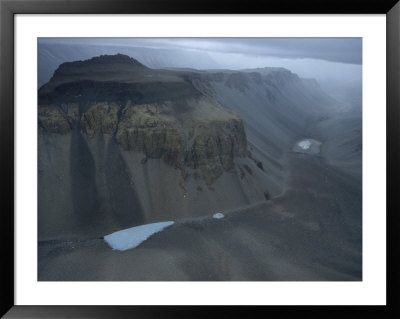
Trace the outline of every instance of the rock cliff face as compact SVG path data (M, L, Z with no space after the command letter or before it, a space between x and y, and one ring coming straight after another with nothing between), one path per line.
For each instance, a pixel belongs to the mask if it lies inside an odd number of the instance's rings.
M118 121L119 107L114 103L108 103L105 102L101 103L97 103L92 106L88 112L82 114L79 124L80 125L80 129L90 137L92 137L99 132L111 135L115 133L118 125Z
M125 106L120 106L113 102L101 102L93 103L87 111L78 116L79 105L75 104L64 109L56 105L44 106L39 106L39 124L42 129L49 133L67 134L75 127L90 139L100 134L114 136L118 144L126 151L133 151L142 153L146 158L155 159L161 159L167 164L182 171L183 177L191 174L196 178L204 179L209 187L224 171L231 171L234 167L234 158L247 155L247 141L242 121L231 112L226 112L226 120L213 119L211 114L208 119L197 119L193 117L190 110L176 117L171 114L174 103L154 104L142 104L136 105L128 101ZM222 108L216 105L211 106L221 112L225 112Z
M39 107L38 116L39 126L46 130L48 132L54 133L65 134L70 132L72 126L79 115L78 113L79 111L77 104L62 104L58 106L56 105L47 105Z
M204 177L207 185L211 185L215 179L221 175L224 171L231 171L234 167L234 158L247 155L247 142L242 121L238 118L226 121L215 122L212 127L193 138L193 142L187 153L187 163L192 169L197 170L196 175Z
M157 105L140 105L134 106L128 104L122 111L122 116L116 136L117 141L125 150L141 152L148 158L161 158L168 164L177 168L183 168L184 136L184 132L178 128L178 124L175 120L168 117L162 113L161 108Z
M65 114L61 111L57 107L53 105L54 106L44 106L39 108L38 121L39 119L39 125L48 132L54 133L65 134L71 131L71 128Z

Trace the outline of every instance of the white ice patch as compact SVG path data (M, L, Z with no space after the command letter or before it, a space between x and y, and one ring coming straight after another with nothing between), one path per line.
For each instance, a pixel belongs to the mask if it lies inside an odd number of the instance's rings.
M115 232L104 237L104 239L111 248L122 251L136 247L151 236L156 233L161 231L175 222L171 221L168 221L166 222L162 222L147 224L126 229Z
M309 140L302 140L304 141L300 141L298 144L301 148L305 150L309 149L312 144L313 143Z
M217 213L213 215L213 218L217 219L221 219L225 216L221 213Z

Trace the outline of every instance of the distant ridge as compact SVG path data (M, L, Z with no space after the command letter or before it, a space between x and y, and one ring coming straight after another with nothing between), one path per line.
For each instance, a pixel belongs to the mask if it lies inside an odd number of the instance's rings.
M120 54L116 54L114 55L103 55L84 60L62 63L55 71L49 82L45 84L40 88L40 92L51 90L51 89L64 83L70 83L80 81L108 81L131 82L133 78L144 79L146 75L152 72L153 70L147 67L135 59L126 55Z
M101 72L101 73L108 72L113 72L146 71L150 69L145 66L135 59L123 54L118 54L114 55L103 55L91 58L86 60L82 60L62 63L56 70L53 75L52 80L58 77L63 76L84 76L88 73Z
M135 59L126 55L122 54L118 53L120 54L110 55L102 55L85 60L81 60L77 61L69 62L62 63L59 67L59 69L72 66L80 66L80 67L96 65L103 64L124 64L133 65L139 67L148 68Z

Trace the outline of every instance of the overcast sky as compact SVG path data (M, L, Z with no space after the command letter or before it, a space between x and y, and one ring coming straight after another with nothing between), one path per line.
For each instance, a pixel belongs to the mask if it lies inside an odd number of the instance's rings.
M160 48L172 48L193 49L212 52L242 54L261 57L271 57L297 59L316 59L351 64L362 64L362 38L88 38L62 39L41 39L42 43L50 42L87 44L98 45L121 45Z

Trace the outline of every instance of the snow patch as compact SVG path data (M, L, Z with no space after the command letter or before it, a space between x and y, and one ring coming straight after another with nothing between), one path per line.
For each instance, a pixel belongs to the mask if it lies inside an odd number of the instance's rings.
M314 155L318 154L320 152L320 148L321 142L318 141L314 139L304 139L296 143L293 148L293 151L305 154Z
M172 221L165 222L161 222L149 224L142 225L118 231L103 237L104 239L111 248L122 251L136 247L151 236L156 233L161 231L175 222Z
M310 140L304 140L298 143L298 144L302 149L306 150L310 148L311 144L312 144Z
M217 213L213 215L213 218L217 219L221 219L225 216L221 213Z

